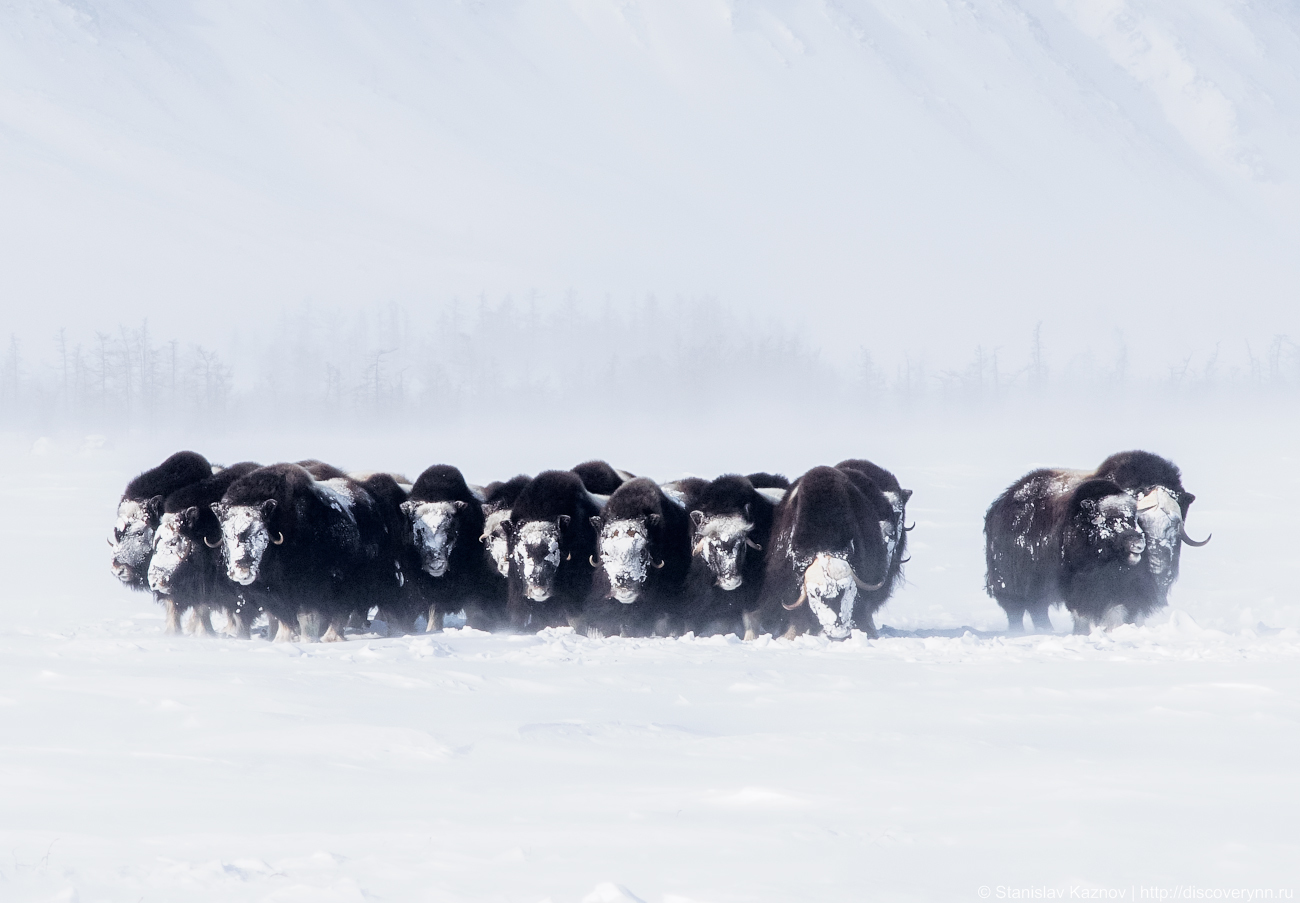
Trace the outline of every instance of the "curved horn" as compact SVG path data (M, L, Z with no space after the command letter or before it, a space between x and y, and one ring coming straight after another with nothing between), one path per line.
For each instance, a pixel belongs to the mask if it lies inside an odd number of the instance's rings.
M904 564L910 562L912 556L908 556L900 560L899 564Z
M797 609L803 604L807 597L806 587L801 587L801 591L799 597L793 605L788 605L782 602L782 606L785 610L790 611Z
M107 542L110 547L114 547L115 546L115 542L113 538L114 537L107 537Z
M271 543L275 545L280 545L284 543L285 539L283 536L282 532L277 532L278 539L270 539Z
M753 549L757 551L762 551L762 546L758 543L746 536L745 541L746 545Z
M599 567L599 565L595 558L594 554L589 556L589 561L590 565L594 568Z
M666 561L662 559L657 563L653 563L653 567L657 569L661 569L666 565Z
M1197 541L1193 540L1186 534L1185 529L1180 527L1180 531L1179 535L1182 542L1194 547L1201 547L1207 544L1212 537L1212 534L1202 541Z
M209 541L208 536L204 536L203 539L205 545L209 548L215 549L220 547L222 541L218 540L216 543Z
M489 535L485 532L479 537L479 542L485 542L489 539Z
M903 528L904 532L910 532L915 529L916 525L914 521L910 527L904 524Z
M861 580L856 574L851 572L854 580L858 587L864 591L875 591L881 589L885 584L885 579L882 579L879 583L873 584L868 584Z

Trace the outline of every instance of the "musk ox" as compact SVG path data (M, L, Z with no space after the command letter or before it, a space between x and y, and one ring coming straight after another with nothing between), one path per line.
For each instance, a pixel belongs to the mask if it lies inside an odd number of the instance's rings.
M484 488L482 508L484 516L484 525L481 537L489 561L503 580L509 576L509 535L505 525L510 520L512 506L525 486L530 482L531 477L521 474L503 482L499 481L491 483Z
M908 560L906 555L907 535L915 526L906 526L906 506L912 495L912 490L902 488L894 474L866 459L846 459L835 466L856 481L863 475L883 494L890 507L890 516L878 524L889 548L889 565L886 586L874 592L882 606L902 578L901 567ZM873 490L863 488L869 493Z
M688 604L685 614L685 629L700 635L736 633L754 639L757 627L752 614L757 611L765 564L765 550L769 543L776 503L756 488L747 476L724 475L708 483L695 494L689 515L693 524L692 559L687 585ZM746 624L746 613L751 613L750 624Z
M241 586L246 600L267 613L278 641L292 641L295 624L304 640L342 641L344 628L352 613L365 614L376 600L389 601L397 580L391 565L394 559L389 531L381 508L361 484L343 477L317 482L306 469L294 464L280 464L253 470L230 485L221 501L211 506L221 525L223 555L228 577ZM321 621L329 623L324 636L320 636Z
M598 552L589 560L596 571L580 624L584 629L604 635L642 636L669 635L680 631L686 579L691 565L691 520L684 509L665 495L661 488L648 478L635 478L622 484L610 497L601 515L590 516L590 523L598 533Z
M457 468L447 465L433 465L419 475L401 509L407 519L404 533L409 551L399 622L404 629L413 630L416 614L426 613L429 631L441 629L445 615L464 609L468 626L488 630L495 628L505 616L506 586L494 570L479 542L484 533L484 508Z
M149 589L148 570L153 550L154 535L161 518L166 497L182 487L205 480L213 475L214 469L203 456L191 451L181 451L170 456L158 466L140 474L129 482L119 502L114 530L107 541L112 550L110 569L113 575L129 588L143 590Z
M154 540L154 549L148 571L149 585L158 598L166 600L168 616L165 632L178 632L180 616L187 610L194 610L194 632L212 633L210 612L214 607L225 612L236 636L248 638L251 618L244 608L240 587L228 579L220 550L220 524L211 506L220 501L231 483L260 467L255 462L243 462L221 470L205 479L176 490L167 496Z
M1183 488L1178 467L1150 452L1132 451L1111 455L1093 472L1058 469L1038 469L1017 480L992 503L985 516L986 590L1007 613L1010 631L1021 631L1026 610L1037 629L1051 630L1049 607L1063 603L1075 618L1075 632L1087 633L1093 624L1117 618L1133 624L1167 604L1168 591L1178 574L1180 544L1205 545L1188 538L1183 525L1194 496Z
M511 628L535 630L578 622L591 587L593 572L592 561L597 550L597 534L591 520L601 509L577 475L569 471L545 471L530 481L522 490L512 506L510 518L502 523L509 537L508 617Z
M601 496L609 496L626 481L633 478L631 474L616 469L606 462L598 459L584 462L573 467L571 471L578 476L589 493Z
M856 626L875 638L874 613L886 601L891 584L891 550L880 524L892 518L892 507L882 491L866 474L819 465L799 478L777 507L760 598L760 616L763 629L790 637L806 632L821 633L832 639L846 639Z

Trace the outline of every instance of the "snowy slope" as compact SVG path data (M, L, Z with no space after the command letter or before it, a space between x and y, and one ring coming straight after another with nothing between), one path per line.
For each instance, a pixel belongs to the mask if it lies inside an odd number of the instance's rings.
M13 323L38 335L58 325L111 327L149 315L164 332L207 334L211 325L309 298L337 304L537 290L541 298L705 294L805 322L815 340L840 353L867 344L882 360L904 349L942 359L1022 336L1039 319L1078 350L1125 334L1162 367L1189 349L1300 331L1293 302L1296 227L1300 45L1294 4L1216 0L1078 0L968 3L945 0L673 0L661 4L588 0L427 4L86 3L16 0L0 10L0 294L18 302Z

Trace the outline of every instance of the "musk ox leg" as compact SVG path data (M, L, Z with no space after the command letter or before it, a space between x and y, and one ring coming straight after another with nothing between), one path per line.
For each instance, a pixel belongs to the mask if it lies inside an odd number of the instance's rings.
M442 631L444 622L444 613L431 605L428 613L426 630L430 633Z
M1090 616L1075 612L1076 613L1072 613L1074 621L1073 630L1074 635L1086 635L1090 634L1094 622Z
M299 633L303 642L313 643L320 641L321 633L321 617L319 612L312 611L308 612L299 612L298 619Z
M1024 633L1024 618L1026 610L1026 605L998 600L1001 607L1003 607L1008 619L1008 633Z
M297 639L289 621L272 618L268 620L277 627L274 637L274 642L293 642Z
M1035 630L1050 633L1054 630L1050 619L1048 605L1045 604L1029 608L1029 612Z
M747 611L742 613L743 639L748 642L756 640L760 632L761 627L759 613L756 611L753 612Z
M251 620L246 613L237 608L227 609L227 634L239 639L251 639Z
M864 616L862 630L871 639L878 639L879 635L874 623L874 618L873 614L869 613Z
M791 623L782 637L783 639L792 640L796 639L801 634L795 624Z
M165 635L175 635L181 633L181 626L180 622L181 612L177 604L174 599L169 597L162 597L159 601L163 604L165 612L165 621L163 631Z
M211 607L206 604L198 604L191 609L191 615L187 632L192 635L199 636L214 636L215 632L211 622Z
M342 642L346 640L345 629L346 618L331 618L327 629L321 638L321 642Z

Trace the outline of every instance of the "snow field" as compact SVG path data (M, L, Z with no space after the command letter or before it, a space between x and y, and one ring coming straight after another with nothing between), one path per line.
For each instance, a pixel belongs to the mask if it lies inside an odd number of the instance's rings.
M641 901L968 900L983 886L1130 887L1136 884L1294 887L1300 842L1293 820L1300 798L1300 633L1295 591L1294 515L1299 499L1291 419L1205 410L1196 416L1041 418L1032 424L921 420L900 426L865 419L834 448L811 447L776 429L734 439L696 428L680 447L647 447L637 431L606 437L598 450L581 431L537 431L526 448L468 426L431 437L346 435L85 438L0 436L0 611L0 900L232 900ZM303 457L416 472L436 459L461 464L475 481L601 455L642 474L800 468L867 450L915 490L908 581L878 619L894 633L873 641L593 640L560 631L524 638L460 630L408 638L355 637L334 646L161 636L162 614L145 596L123 591L108 574L105 538L121 488L133 473L188 445L222 462ZM981 512L996 491L1037 464L1089 464L1122 447L1149 447L1178 461L1197 497L1188 526L1214 543L1186 554L1172 609L1147 626L1091 635L1002 637L1003 615L982 592Z
M980 884L1287 884L1299 852L1292 822L1300 791L1293 754L1300 737L1300 635L1291 629L1266 637L1203 630L1178 611L1162 625L1088 636L948 637L738 642L734 639L593 640L560 630L533 637L492 636L467 630L398 639L359 637L335 646L163 638L157 613L143 611L70 633L8 632L2 642L5 801L0 839L13 853L0 881L5 899L64 899L315 900L582 900L610 881L643 900L970 899Z

